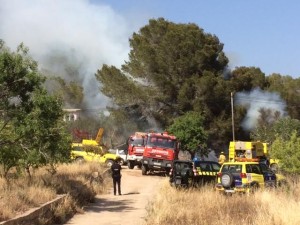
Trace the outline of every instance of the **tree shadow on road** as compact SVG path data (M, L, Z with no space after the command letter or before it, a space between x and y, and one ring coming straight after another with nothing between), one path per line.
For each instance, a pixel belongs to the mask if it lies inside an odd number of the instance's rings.
M105 211L112 212L131 211L137 209L134 207L132 207L134 201L129 199L120 199L121 196L115 196L115 199L104 199L96 198L94 203L93 203L90 205L85 207L84 210L88 212L88 211L99 212L107 212Z
M121 195L127 195L140 194L140 192L130 192L126 193Z

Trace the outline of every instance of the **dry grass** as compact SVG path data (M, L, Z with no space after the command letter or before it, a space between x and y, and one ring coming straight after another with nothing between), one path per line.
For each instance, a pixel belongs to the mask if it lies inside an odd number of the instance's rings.
M31 171L33 177L18 176L20 177L12 179L8 182L2 178L0 178L0 222L14 217L19 214L23 213L29 209L35 207L37 207L55 198L59 194L68 194L68 196L62 205L58 208L54 210L54 215L56 220L63 221L68 215L72 214L71 211L79 211L81 206L82 206L88 202L92 202L96 194L105 193L110 185L109 183L108 174L105 174L106 167L102 166L97 163L88 163L80 164L74 163L72 164L67 164L59 165L57 169L57 173L53 175L47 172L47 168L43 168Z
M149 204L148 211L147 224L156 225L174 224L175 225L236 225L296 225L300 224L300 184L299 180L290 185L289 190L285 189L281 189L258 192L251 196L243 195L225 196L214 191L212 186L206 186L198 189L178 190L172 187L166 181L163 185L159 193L155 198L153 202Z

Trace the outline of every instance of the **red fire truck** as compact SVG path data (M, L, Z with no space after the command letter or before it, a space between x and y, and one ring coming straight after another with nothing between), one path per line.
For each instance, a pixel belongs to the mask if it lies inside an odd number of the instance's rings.
M166 131L162 133L149 133L145 136L144 143L145 143L142 161L142 175L146 175L148 171L164 171L168 174L172 166L174 160L178 159L179 145L176 137L167 133Z
M143 154L145 146L145 140L147 133L141 132L136 132L131 136L129 137L128 142L127 165L128 164L128 169L132 169L136 166L139 166L137 167L141 168L141 161L143 157Z

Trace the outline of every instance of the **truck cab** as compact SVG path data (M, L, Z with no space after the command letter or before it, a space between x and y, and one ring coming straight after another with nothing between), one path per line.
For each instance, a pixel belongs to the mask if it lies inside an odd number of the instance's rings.
M128 147L127 152L127 164L129 169L133 169L136 166L138 166L140 169L142 164L141 161L143 157L143 153L145 148L145 141L147 133L141 132L135 132L134 134L129 137L127 143Z
M148 171L163 171L168 174L172 166L174 160L178 159L179 148L177 139L176 137L165 132L161 133L149 133L146 135L145 144L142 160L142 175L146 175Z

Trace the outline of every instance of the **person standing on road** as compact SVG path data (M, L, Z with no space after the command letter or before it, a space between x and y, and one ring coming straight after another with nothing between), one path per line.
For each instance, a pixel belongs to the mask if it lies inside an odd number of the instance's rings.
M113 165L111 166L111 170L112 174L113 182L114 195L116 195L117 191L118 188L118 194L121 195L121 170L122 168L120 164L119 163L120 161L119 160L115 160Z

